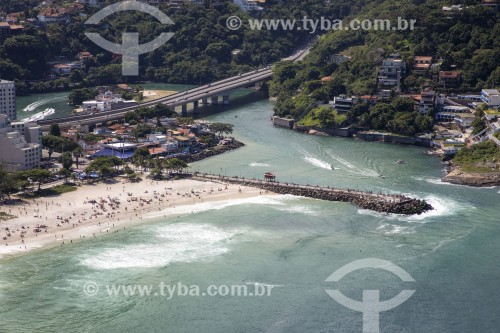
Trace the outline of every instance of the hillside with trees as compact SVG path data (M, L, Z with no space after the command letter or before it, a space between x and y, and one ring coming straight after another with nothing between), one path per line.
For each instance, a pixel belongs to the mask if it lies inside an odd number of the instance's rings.
M396 53L408 64L406 76L401 84L403 93L420 93L425 87L440 92L467 92L494 87L500 83L500 12L492 7L481 5L481 1L448 1L386 0L371 2L364 6L358 14L348 18L367 19L387 19L394 23L399 16L409 21L413 19L417 21L414 30L394 31L344 31L332 31L322 36L306 59L300 63L285 62L275 66L273 79L269 84L269 93L277 98L275 114L279 116L289 116L298 119L310 103L331 100L340 94L373 96L378 90L378 71L383 59L389 55ZM358 105L349 112L343 125L356 125L410 135L429 129L431 124L431 118L414 113L412 108L407 108L409 101L400 100L395 103L403 103L395 108L394 101L384 102L374 107L370 105ZM463 78L461 85L452 89L439 85L436 79L439 71L456 70L460 72ZM418 75L410 70L415 56L431 56L436 64L425 75ZM332 61L333 54L341 54L351 58L347 61L339 64ZM444 11L442 6L448 6L461 3L463 9L451 11ZM329 81L320 81L325 77L329 77Z
M165 4L160 5L160 9L174 21L175 25L162 25L148 14L128 11L108 16L99 27L83 25L87 18L74 13L69 24L49 24L40 27L30 23L27 19L35 19L41 10L32 3L13 0L1 3L0 12L8 13L14 11L22 11L25 28L22 34L0 40L0 77L11 80L17 80L18 91L47 91L75 86L80 87L91 87L99 85L145 81L200 84L234 75L256 67L270 64L288 55L312 35L306 31L284 31L250 30L246 23L240 30L231 30L226 27L227 17L237 14L245 23L250 18L277 18L281 19L325 16L342 17L357 11L364 2L360 0L353 1L343 0L326 4L321 0L290 0L285 7L280 0L268 0L264 11L249 13L245 12L228 0L217 6L212 6L209 0L204 7L187 2L180 8L172 8ZM121 44L121 35L123 31L140 33L140 43L154 40L161 32L174 32L174 36L169 42L152 52L140 56L140 75L136 77L125 77L121 75L121 58L97 46L85 36L84 32L98 32L104 39ZM71 75L63 76L53 80L44 80L51 71L50 63L62 57L73 62L78 52L89 51L94 56L85 62L84 68L72 71ZM88 18L96 12L98 8L85 7L83 11ZM54 1L53 6L70 6L66 1Z

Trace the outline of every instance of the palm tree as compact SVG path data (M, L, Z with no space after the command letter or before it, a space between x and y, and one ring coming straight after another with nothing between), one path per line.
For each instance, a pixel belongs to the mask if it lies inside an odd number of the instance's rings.
M83 152L83 150L81 146L79 146L75 148L72 153L74 158L75 158L76 166L78 170L79 167L79 159L81 156Z

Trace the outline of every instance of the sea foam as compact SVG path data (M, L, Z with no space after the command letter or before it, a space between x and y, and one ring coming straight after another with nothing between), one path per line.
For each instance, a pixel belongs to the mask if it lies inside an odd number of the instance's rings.
M215 257L223 254L229 252L229 243L232 237L239 233L245 232L242 230L224 230L208 224L179 223L157 228L155 239L151 239L151 243L113 247L104 249L102 252L82 260L81 264L94 269L148 268L169 266L169 264L182 262L209 261Z
M261 205L278 206L285 205L286 201L297 200L297 197L290 195L262 195L254 197L210 202L204 202L191 205L183 205L174 207L170 207L162 211L149 213L144 216L144 218L156 218L164 216L177 215L182 215L194 213L198 213L213 210L221 210L232 206L245 205Z

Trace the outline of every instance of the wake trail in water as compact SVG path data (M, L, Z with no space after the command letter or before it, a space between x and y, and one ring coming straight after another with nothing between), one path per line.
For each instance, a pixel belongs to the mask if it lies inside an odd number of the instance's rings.
M296 148L299 153L303 155L302 159L306 162L316 167L328 170L332 170L332 168L331 164L323 160L322 160L308 152L304 149L300 148Z
M32 103L27 106L22 110L25 112L31 112L35 110L41 106L49 103L57 101L62 101L66 99L63 97L49 97L51 98L46 98Z
M270 165L266 163L257 162L253 162L248 165L251 167L270 167Z
M41 112L35 114L27 118L21 120L25 123L32 122L36 122L36 121L44 119L50 115L54 114L55 113L55 109L49 108Z
M378 177L380 176L378 172L368 169L364 169L360 167L354 165L348 161L335 154L331 149L326 149L325 151L328 156L329 156L336 161L344 166L350 171L354 173L369 177Z

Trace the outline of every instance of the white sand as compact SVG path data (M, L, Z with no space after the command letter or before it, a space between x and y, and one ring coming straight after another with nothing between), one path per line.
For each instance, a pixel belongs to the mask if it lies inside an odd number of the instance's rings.
M48 197L32 200L26 200L23 205L3 206L1 210L17 217L0 223L0 258L25 253L31 250L55 246L71 246L73 240L79 241L100 235L122 230L126 227L143 223L147 223L151 219L143 219L142 215L154 213L158 214L165 209L165 215L172 215L175 211L175 207L200 203L252 197L260 195L259 189L244 187L238 185L196 181L192 180L160 181L143 180L137 183L118 181L112 184L100 183L80 186L75 192L71 192L55 197ZM39 228L40 232L33 232L40 225L46 225L48 228ZM94 199L96 203L90 203Z

